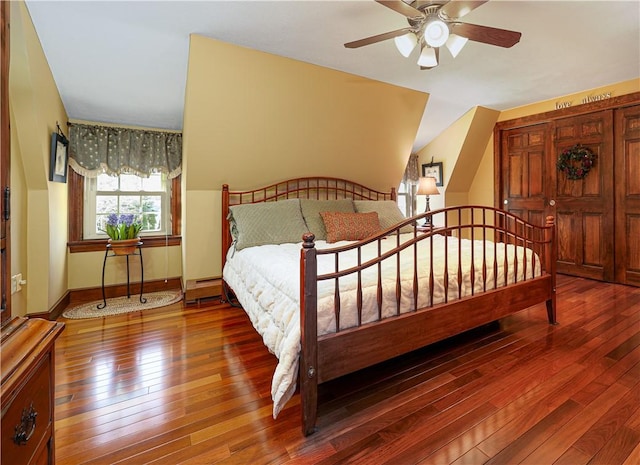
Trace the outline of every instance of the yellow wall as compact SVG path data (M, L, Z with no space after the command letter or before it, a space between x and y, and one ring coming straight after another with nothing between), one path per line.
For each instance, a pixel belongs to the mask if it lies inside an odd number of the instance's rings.
M568 105L574 107L581 105L584 99L607 95L610 97L616 97L640 91L640 78L634 79L572 94L565 96L559 96L555 98L507 110L501 111L498 121L504 121L522 117L556 110L558 105Z
M11 2L11 57L9 88L12 134L11 163L12 206L11 238L12 244L11 275L21 273L27 284L20 293L12 295L13 314L18 315L48 311L67 292L67 195L66 184L49 182L50 134L56 130L56 121L64 128L67 116L26 7L23 2Z
M399 184L427 101L426 94L294 60L232 45L196 35L191 35L183 130L183 182L184 186L183 207L183 279L187 280L220 275L220 240L221 214L219 200L220 186L226 182L234 189L250 189L292 177L322 175L348 178L384 191Z
M476 194L470 196L469 187L481 162L485 147L492 133L499 112L481 107L476 107L470 110L430 143L419 151L419 163L442 162L444 186L439 187L440 195L430 197L430 208L434 210L448 206L473 203L477 205L481 200ZM424 205L424 198L418 198L418 211L422 211L420 204Z
M15 124L11 124L11 131L11 234L11 274L25 273L27 269L26 263L27 251L27 244L26 237L27 223L26 219L27 209L27 203L26 182L20 156L21 152ZM26 287L25 290L11 295L12 314L21 316L26 314L27 302ZM10 105L10 121L16 121Z
M155 247L143 249L143 261L145 282L181 277L181 247L177 246L170 247ZM96 288L101 286L101 276L104 257L104 251L69 254L69 290ZM122 257L108 258L105 268L105 286L126 283L126 260ZM130 278L132 283L140 281L140 266L138 257L130 257Z

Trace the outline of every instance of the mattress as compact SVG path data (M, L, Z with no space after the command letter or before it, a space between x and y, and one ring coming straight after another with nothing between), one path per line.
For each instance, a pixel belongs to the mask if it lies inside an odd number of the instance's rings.
M278 359L272 382L273 414L275 418L295 392L300 349L300 320L299 316L300 284L299 272L301 243L251 247L236 251L233 247L229 250L222 277L232 289L266 346ZM419 292L416 306L413 293L414 265L414 246L410 246L400 253L400 276L401 286L400 313L440 303L445 301L445 287L448 301L494 288L494 274L497 274L498 287L540 275L540 262L530 249L499 243L466 240L436 235L419 243L416 249L418 266ZM334 309L335 279L318 282L318 336L337 331ZM356 326L358 322L356 304L358 275L351 274L340 278L340 329ZM386 318L397 314L396 289L398 267L396 256L382 262L381 275L383 291L381 315ZM378 319L377 291L378 267L374 266L362 271L363 304L361 325ZM318 275L336 271L334 255L318 255ZM339 255L339 269L343 270L358 265L357 251L353 250ZM362 248L361 263L378 256L378 241ZM390 237L381 241L381 253L397 247L397 237ZM324 249L347 245L348 241L330 244L317 240L316 249ZM432 298L428 286L431 265L430 250L433 250L433 265L434 285ZM459 296L458 266L459 260L462 264L461 296ZM473 252L475 278L472 290L470 271ZM400 242L413 238L413 234L400 235ZM487 266L486 280L483 279L483 256ZM494 271L494 256L498 266Z

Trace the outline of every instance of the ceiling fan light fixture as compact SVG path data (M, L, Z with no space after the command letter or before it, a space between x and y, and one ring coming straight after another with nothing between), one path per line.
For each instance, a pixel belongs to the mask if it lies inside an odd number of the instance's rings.
M451 34L446 42L446 46L454 58L458 55L469 39L455 34Z
M427 44L432 47L439 47L445 44L449 36L449 29L447 24L443 21L437 18L426 21L424 32L424 38Z
M427 68L432 68L438 65L435 49L430 47L424 47L421 52L420 56L417 62L419 66Z
M417 36L413 33L408 33L403 35L395 37L394 40L396 46L398 50L404 57L408 57L417 45Z

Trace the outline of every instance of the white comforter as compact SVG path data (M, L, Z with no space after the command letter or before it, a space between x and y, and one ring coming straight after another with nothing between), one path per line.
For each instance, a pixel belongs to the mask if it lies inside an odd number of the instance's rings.
M224 280L230 285L268 349L279 359L272 382L273 415L274 419L295 392L300 348L299 300L300 292L299 266L301 243L252 247L237 251L232 247L229 251L223 273ZM417 305L413 306L413 246L401 253L401 312L429 306L429 239L418 243L418 279L426 284L420 286ZM483 245L481 241L462 240L462 296L471 295L471 282L469 274L472 247L474 250L475 292L482 292L484 286L482 278ZM318 335L335 332L334 301L334 280L320 282L318 286ZM350 275L340 279L341 312L339 325L342 329L357 325L356 302L357 276ZM383 297L382 315L386 317L396 314L396 258L384 261L382 269ZM377 320L376 286L377 280L377 266L362 273L363 299L362 323ZM437 235L433 237L434 288L433 304L444 302L444 273L445 237ZM448 300L458 299L458 239L449 237L447 241L448 256ZM509 245L505 248L508 264L508 283L514 282L514 258L518 257L518 281L524 279L524 248ZM494 281L494 245L489 241L486 246L487 279L486 288L492 290ZM498 287L504 285L504 268L505 244L497 244ZM318 274L334 272L334 260L332 256L318 256ZM540 274L539 261L535 256L535 271L532 266L531 250L526 249L527 279ZM354 252L340 256L340 269L357 265L357 256ZM377 241L363 249L362 262L377 255ZM392 249L397 245L395 236L382 241L382 251ZM319 249L341 246L348 242L329 244L318 240L315 245ZM401 240L412 238L412 234L401 235Z

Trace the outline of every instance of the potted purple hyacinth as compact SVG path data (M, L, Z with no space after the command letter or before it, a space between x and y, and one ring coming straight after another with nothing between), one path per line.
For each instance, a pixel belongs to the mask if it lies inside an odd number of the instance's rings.
M108 216L105 230L103 230L109 237L108 244L116 255L127 255L133 253L135 249L140 241L139 234L142 228L141 222L136 218L134 214L124 214L118 215L113 213Z

